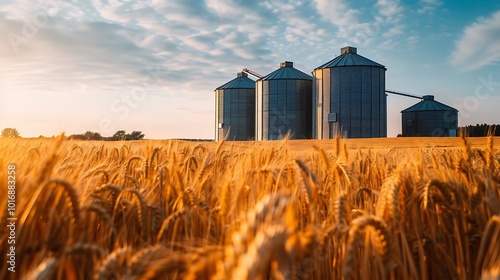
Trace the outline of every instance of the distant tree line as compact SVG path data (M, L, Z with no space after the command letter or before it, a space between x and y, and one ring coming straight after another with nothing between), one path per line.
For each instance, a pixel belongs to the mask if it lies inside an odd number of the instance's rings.
M118 141L137 140L141 140L146 136L140 131L135 131L128 133L124 130L119 130L110 137L106 137L97 132L88 131L83 134L75 134L68 136L68 139L77 140L90 140L113 141ZM6 128L1 131L1 138L19 138L21 137L19 133L16 128ZM37 138L43 139L41 138L53 138L56 136L49 137L45 137L41 135Z
M114 136L108 137L102 136L99 134L101 133L88 131L83 134L75 134L68 136L68 139L73 140L90 140L113 141L118 141L137 140L141 140L146 136L140 131L134 131L130 133L126 133L126 131L124 130L119 130L112 135Z
M483 137L491 135L496 136L500 136L500 125L496 124L491 125L485 124L477 124L475 125L468 125L464 127L460 127L459 130L460 130L460 134L462 134L468 137Z

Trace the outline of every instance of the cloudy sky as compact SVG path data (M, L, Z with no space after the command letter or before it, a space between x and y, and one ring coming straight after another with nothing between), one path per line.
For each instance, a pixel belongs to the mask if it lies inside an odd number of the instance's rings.
M240 0L75 0L71 1L53 0L0 0L0 128L15 127L24 136L54 135L64 131L69 134L96 131L106 136L120 129L129 131L142 130L148 138L214 138L214 89L233 78L244 67L265 75L277 68L281 60L294 61L296 68L309 73L316 67L338 55L341 47L348 45L357 47L360 54L387 66L387 88L419 95L434 94L438 100L460 110L460 125L483 123L500 123L500 1L394 0L315 0L311 1L291 0L244 1ZM400 134L401 111L419 100L396 96L388 96L388 136Z

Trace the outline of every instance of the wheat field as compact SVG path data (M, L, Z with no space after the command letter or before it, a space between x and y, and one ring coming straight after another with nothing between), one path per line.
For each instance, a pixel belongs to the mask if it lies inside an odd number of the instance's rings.
M96 142L69 141L62 136L56 139L0 139L1 224L0 237L2 259L0 279L379 279L500 279L500 154L497 139L491 137L475 139L455 138L390 139L306 141L191 143L179 141ZM7 221L7 165L16 164L16 272L9 271L5 259L9 249Z

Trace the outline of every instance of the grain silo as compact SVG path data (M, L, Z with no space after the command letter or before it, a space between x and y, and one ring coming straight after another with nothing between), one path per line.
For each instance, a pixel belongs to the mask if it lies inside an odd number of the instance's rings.
M431 136L440 137L457 135L458 121L458 110L435 100L433 95L427 95L422 97L422 101L402 111L402 136Z
M311 138L312 134L312 76L293 68L293 62L286 61L280 64L280 68L258 80L256 84L256 104L257 108L256 121L256 136L257 140L272 140L281 139L289 132L291 139L302 139Z
M387 136L387 100L385 92L385 66L357 54L357 49L353 47L343 47L341 51L341 55L315 69L313 73L314 78L313 99L314 104L313 113L313 134L315 138L320 139L334 138L338 133L347 138L374 138Z
M255 81L249 78L245 72L239 72L236 78L221 86L215 90L215 98L216 125L215 140L218 141L227 137L227 140L255 140Z

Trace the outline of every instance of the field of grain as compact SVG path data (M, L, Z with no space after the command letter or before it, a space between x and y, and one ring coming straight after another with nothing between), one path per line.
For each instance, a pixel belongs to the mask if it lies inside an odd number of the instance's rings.
M0 139L1 226L0 233L1 254L0 279L412 279L500 279L500 155L498 138L416 138L303 141L194 143L177 141L93 142L68 141L62 137L48 140L28 139ZM15 273L8 270L9 234L7 205L8 165L15 163L16 187Z

